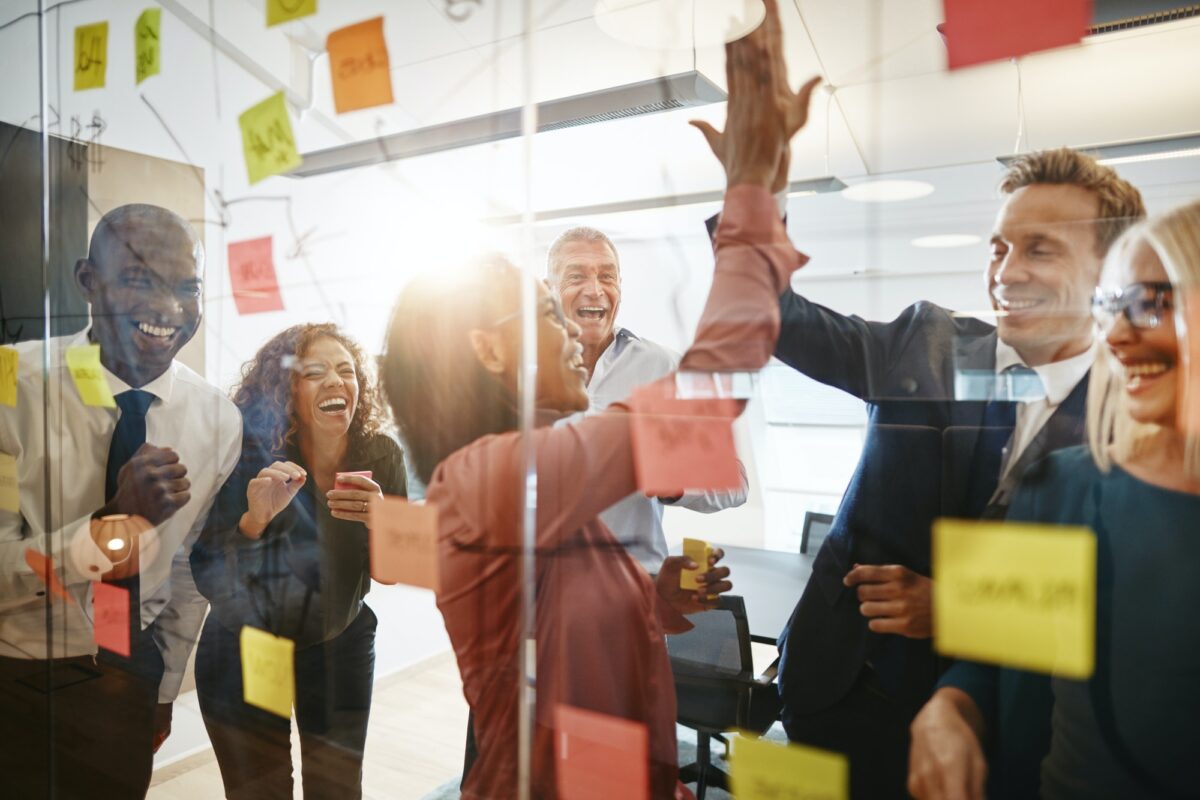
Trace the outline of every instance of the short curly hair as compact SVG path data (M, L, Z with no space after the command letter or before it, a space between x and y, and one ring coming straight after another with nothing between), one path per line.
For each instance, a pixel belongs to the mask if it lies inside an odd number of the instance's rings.
M355 451L386 426L385 410L374 375L373 362L356 342L333 323L306 323L292 326L276 335L260 348L253 358L243 365L240 382L233 387L232 399L241 411L247 436L272 455L282 458L297 444L298 421L292 403L292 395L297 376L294 365L319 338L330 338L343 346L353 359L359 391L357 407L348 432L350 450Z

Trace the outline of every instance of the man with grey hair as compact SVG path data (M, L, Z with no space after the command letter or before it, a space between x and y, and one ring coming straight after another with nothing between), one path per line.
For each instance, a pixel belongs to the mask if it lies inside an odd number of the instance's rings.
M587 388L592 411L599 411L614 402L627 398L637 387L654 381L676 370L681 356L614 324L621 302L621 276L618 252L609 237L595 228L582 226L569 229L556 238L548 251L548 282L559 297L566 316L581 327L584 364L589 376ZM627 549L651 573L657 572L668 552L662 521L664 505L676 505L706 514L746 503L748 485L745 470L739 461L743 485L738 490L722 492L687 491L673 497L648 497L635 493L606 510L600 517Z

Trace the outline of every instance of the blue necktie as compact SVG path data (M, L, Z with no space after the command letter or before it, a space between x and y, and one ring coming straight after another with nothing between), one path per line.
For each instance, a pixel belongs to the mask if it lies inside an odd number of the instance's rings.
M1006 447L1011 439L1015 429L1018 401L1013 399L1013 395L1005 392L987 402L971 465L971 474L965 511L970 518L981 517L998 485ZM1000 378L1010 386L1021 384L1028 386L1029 381L1036 380L1040 381L1033 370L1023 365L1014 365L1005 369ZM1016 397L1025 396L1026 392L1015 392Z
M115 400L121 412L111 442L107 460L106 473L105 498L108 503L117 493L119 471L146 441L146 413L154 398L149 392L138 390L129 390L116 395Z

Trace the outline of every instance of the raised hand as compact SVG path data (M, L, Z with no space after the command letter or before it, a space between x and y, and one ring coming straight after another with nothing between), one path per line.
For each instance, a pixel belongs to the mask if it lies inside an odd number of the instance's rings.
M190 482L187 478L187 469L173 449L144 443L118 472L118 483L116 495L98 512L97 516L116 514L140 515L155 526L167 520L190 500Z
M306 481L307 475L304 469L291 461L275 462L261 470L255 478L250 481L247 487L248 509L240 521L239 530L250 538L258 538L266 527L275 516L287 507Z

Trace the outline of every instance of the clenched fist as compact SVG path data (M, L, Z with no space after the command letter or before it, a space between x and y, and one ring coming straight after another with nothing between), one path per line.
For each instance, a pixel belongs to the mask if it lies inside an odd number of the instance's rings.
M139 515L156 526L166 521L190 500L190 482L187 478L187 469L173 449L144 443L119 471L116 496L99 511L97 516L116 514Z

